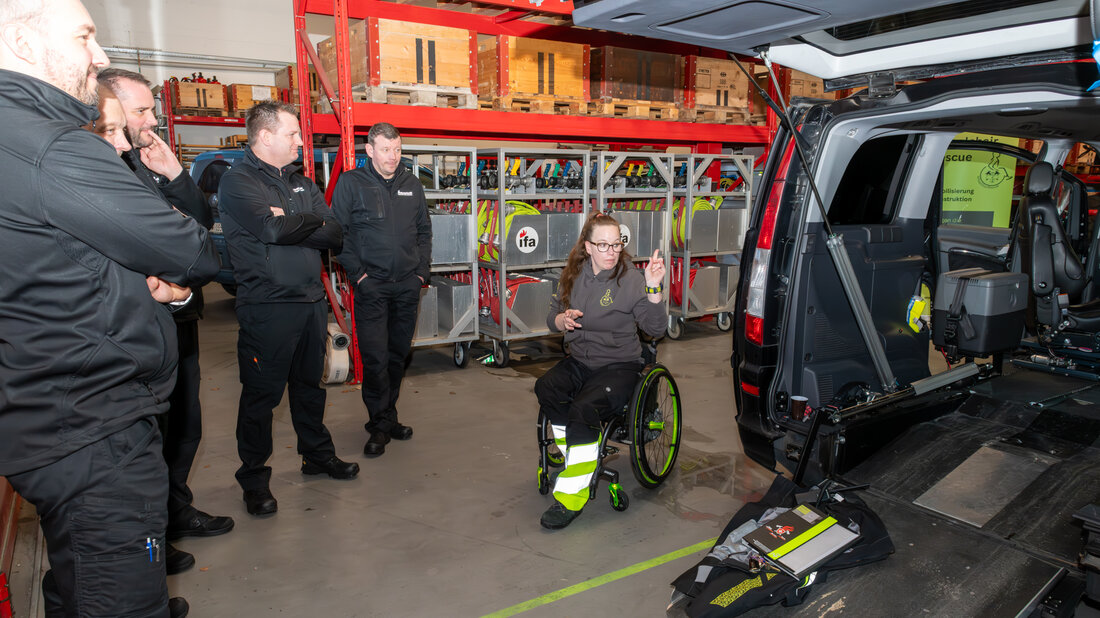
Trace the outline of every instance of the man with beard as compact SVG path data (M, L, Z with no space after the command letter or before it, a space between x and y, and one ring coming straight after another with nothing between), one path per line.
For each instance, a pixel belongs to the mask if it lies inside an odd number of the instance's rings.
M168 525L167 539L172 540L187 536L206 537L223 534L233 529L234 521L230 517L210 515L192 506L194 496L187 483L202 435L202 418L199 391L201 379L199 359L198 320L202 317L203 303L201 288L195 288L192 300L182 309L174 313L179 359L176 385L169 399L169 410L163 419L164 453L169 472ZM204 195L180 164L170 148L155 132L158 124L150 83L141 74L119 68L107 68L98 74L99 83L112 91L122 105L125 116L125 134L132 147L122 154L123 159L141 181L162 195L168 202L209 230L214 221ZM178 573L194 565L194 556L169 544L166 549L166 565L168 574Z
M97 117L96 71L109 63L95 36L95 25L79 0L5 0L0 6L0 165L0 319L0 474L37 509L51 567L42 584L47 616L169 616L169 605L163 559L168 477L154 416L163 412L174 382L176 356L169 310L163 302L184 300L191 293L185 288L208 281L218 271L217 255L205 229L171 208L133 176L108 143L79 128Z

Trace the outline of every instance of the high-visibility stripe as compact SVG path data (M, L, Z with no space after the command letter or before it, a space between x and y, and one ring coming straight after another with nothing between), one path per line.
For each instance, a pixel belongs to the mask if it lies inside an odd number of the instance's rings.
M563 456L566 454L566 428L562 425L550 425L552 434L554 438L555 442Z
M597 466L597 459L600 440L592 443L568 446L566 457L566 467L559 475L555 481L554 494L555 499L568 509L575 511L580 511L588 500L589 488L592 478Z

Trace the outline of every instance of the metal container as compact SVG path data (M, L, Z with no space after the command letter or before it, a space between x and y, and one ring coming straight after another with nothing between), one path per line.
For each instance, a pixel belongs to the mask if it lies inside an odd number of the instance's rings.
M474 304L474 291L472 285L444 277L433 278L432 286L437 289L438 297L438 327L441 334L446 337L455 337L460 335L473 333L475 311Z
M720 268L720 272L718 292L718 300L724 308L732 307L734 299L738 291L740 266L738 265L721 264L718 268Z
M664 231L662 224L664 214L660 211L639 211L635 245L632 253L636 256L649 257L656 249L660 248Z
M748 211L744 208L722 208L718 212L717 244L716 250L721 252L741 250L744 241L745 223Z
M438 336L438 292L436 287L432 286L420 288L420 298L416 329L414 332L414 339L431 339Z
M690 221L691 228L688 246L689 251L693 253L707 253L717 251L719 219L719 211L713 210L695 210Z
M722 268L718 266L705 266L697 269L690 285L689 310L693 312L709 312L724 308L726 303L719 300L719 286Z
M548 314L553 285L550 281L540 280L515 286L511 303L511 310L515 317L525 325L526 329L512 320L512 328L519 329L521 333L547 329L546 324L546 318Z
M442 264L469 263L473 261L473 250L470 240L469 216L457 214L431 214L430 218L432 226L432 264Z
M547 262L548 250L548 215L517 215L512 217L503 249L503 257L506 264L519 266L541 264Z
M572 248L576 243L583 225L583 215L579 213L548 213L547 234L547 243L548 261L563 261L567 259Z

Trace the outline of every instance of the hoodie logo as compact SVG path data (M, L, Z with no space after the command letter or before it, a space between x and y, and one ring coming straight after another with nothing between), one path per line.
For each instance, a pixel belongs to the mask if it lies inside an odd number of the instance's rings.
M293 190L293 192L298 193L303 192L305 191L304 187L294 187Z
M531 253L538 247L539 241L539 237L537 232L533 227L527 226L519 230L516 237L515 242L517 249L521 252L527 254Z
M397 194L400 196L412 196L414 192L409 191L407 192L398 190Z
M611 291L609 287L600 300L600 305L603 307L608 307L613 303L613 299L611 295Z

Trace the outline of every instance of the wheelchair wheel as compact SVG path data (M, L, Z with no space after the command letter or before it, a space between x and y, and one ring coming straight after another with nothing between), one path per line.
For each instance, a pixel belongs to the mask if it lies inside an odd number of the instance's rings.
M609 498L610 503L613 509L620 512L625 511L629 506L629 497L625 489L618 483L611 483L608 488L610 493Z
M632 399L629 418L631 443L631 467L638 482L648 488L656 488L671 472L679 449L681 434L681 400L677 386L671 374L664 366L656 365L649 368L635 389Z
M550 423L545 417L540 414L539 418L538 433L538 440L540 445L548 441L547 448L547 462L549 467L554 468L559 468L563 466L565 462L564 454L559 449L555 443Z

